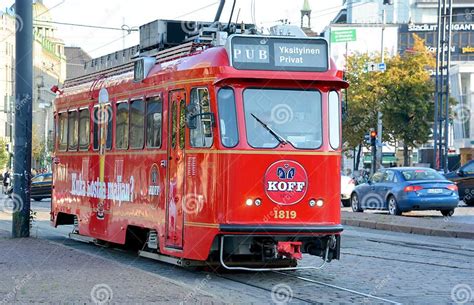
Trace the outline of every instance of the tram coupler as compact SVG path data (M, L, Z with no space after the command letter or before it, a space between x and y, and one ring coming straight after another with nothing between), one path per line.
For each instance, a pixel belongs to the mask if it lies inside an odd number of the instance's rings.
M298 259L298 260L302 259L302 255L301 248L302 242L297 241L287 242L279 241L277 245L277 249L278 255L293 259Z

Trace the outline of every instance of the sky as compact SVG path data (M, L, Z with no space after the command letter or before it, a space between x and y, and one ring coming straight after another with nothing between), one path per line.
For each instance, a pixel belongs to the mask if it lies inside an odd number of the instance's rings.
M215 0L126 0L42 0L49 9L54 21L61 22L118 28L118 30L106 30L73 26L55 25L58 30L58 36L64 40L67 46L80 46L93 57L104 55L139 43L138 32L128 32L120 30L123 26L134 29L141 25L157 19L172 19L196 21L213 21L219 1ZM239 11L239 22L252 23L252 3L255 2L255 22L260 27L266 28L279 23L279 19L287 19L292 24L300 25L300 10L303 5L303 0L237 0L233 20L235 20ZM342 7L342 0L309 0L312 11L312 29L319 32L333 19ZM233 1L227 0L222 16L220 21L228 21ZM11 0L0 0L0 10L15 3Z

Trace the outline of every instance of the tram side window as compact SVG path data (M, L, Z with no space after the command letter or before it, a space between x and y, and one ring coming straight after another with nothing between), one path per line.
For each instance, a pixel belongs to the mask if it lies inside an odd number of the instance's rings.
M156 148L161 147L161 140L162 118L162 103L160 98L155 98L148 101L147 106L146 139L147 147L152 148Z
M74 151L72 150L77 150L78 146L78 120L77 111L71 111L70 113L69 111L68 122L68 149Z
M111 149L112 145L112 132L113 128L112 124L113 120L113 116L112 109L110 105L106 105L101 115L100 111L100 107L94 107L93 120L93 149L98 150L100 146L100 122L107 120L107 126L106 145L106 149Z
M89 146L90 134L90 116L89 109L83 109L79 111L79 149L82 150L88 150Z
M65 151L67 150L68 132L68 116L66 112L62 113L59 113L58 123L59 125L59 132L58 136L59 144L59 150L61 151Z
M116 136L115 145L117 149L128 149L129 114L129 108L127 102L123 102L118 104L117 104L116 127Z
M106 109L107 126L106 143L106 149L109 150L112 148L113 136L112 137L113 129L113 113L112 106L110 105L106 105L105 109Z
M142 149L144 145L144 140L145 118L145 105L143 100L136 100L131 102L130 107L130 147L133 149Z
M212 119L211 115L202 115L195 117L196 123L196 128L190 130L190 142L192 147L211 147L213 143L212 123ZM194 114L209 113L211 112L210 107L209 93L207 88L193 88L191 91L191 102Z
M328 100L329 104L329 142L332 149L338 149L340 145L340 101L338 93L335 91L330 91Z
M180 103L180 108L179 127L179 143L180 149L184 149L185 147L185 140L186 114L185 116L186 110L186 102L183 100L181 100Z
M218 101L219 121L220 133L222 144L226 147L235 147L238 143L239 140L238 135L238 131L236 111L234 91L230 88L223 88L219 90L217 99Z
M94 150L98 150L100 145L99 141L100 137L99 123L100 117L99 111L99 107L94 107L93 112L93 120L92 118L93 124L93 148Z

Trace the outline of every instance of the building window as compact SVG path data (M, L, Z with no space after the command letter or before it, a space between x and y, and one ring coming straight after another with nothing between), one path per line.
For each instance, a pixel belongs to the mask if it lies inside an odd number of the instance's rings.
M115 147L118 149L128 149L129 119L129 106L127 102L117 103L116 127L116 134Z
M89 109L83 109L79 111L79 149L82 150L88 150L89 148L90 136L90 114Z
M70 113L69 111L68 124L68 149L72 151L77 150L78 146L78 120L77 111L71 111Z
M136 100L131 102L130 107L130 147L133 149L142 149L144 145L144 140L145 118L145 104L143 100Z
M59 125L58 131L59 149L61 151L66 151L67 149L68 135L68 115L65 111L64 113L59 113L58 125Z
M213 143L212 116L210 113L210 106L209 93L207 88L193 88L191 91L191 102L193 110L191 115L195 115L196 128L190 129L190 141L192 147L211 147ZM205 115L198 115L203 114Z
M161 141L162 119L162 102L160 98L157 97L152 99L148 100L147 107L146 132L147 143L147 147L152 148L156 148L161 147Z

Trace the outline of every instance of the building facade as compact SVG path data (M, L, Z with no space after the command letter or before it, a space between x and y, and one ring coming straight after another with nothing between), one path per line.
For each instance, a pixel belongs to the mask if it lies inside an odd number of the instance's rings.
M66 75L66 60L63 41L57 37L55 28L51 23L52 19L48 9L41 1L37 0L33 4L33 17L34 21L33 36L33 94L32 98L33 120L32 124L33 150L32 167L45 167L48 162L53 133L53 115L52 102L56 95L49 89L55 85L60 85L64 82ZM0 106L3 111L0 111L0 135L9 143L13 142L12 133L15 108L14 76L15 56L15 34L17 27L22 26L21 22L16 22L14 7L0 11L1 20L0 35L0 97L3 102Z
M331 40L331 32L343 29L353 29L357 32L354 41L334 43L331 44L331 54L336 58L339 65L343 66L345 62L344 52L350 54L354 52L360 53L377 51L377 44L381 45L381 25L385 20L384 41L384 49L386 53L391 54L402 53L412 48L414 43L413 33L423 38L428 49L434 53L436 53L438 0L403 0L391 1L389 5L383 0L347 0L343 9L326 29L324 35ZM461 155L461 164L474 158L474 0L453 0L453 22L451 40L451 65L450 69L451 95L458 102L452 108L452 115L450 127L450 147L455 149Z

